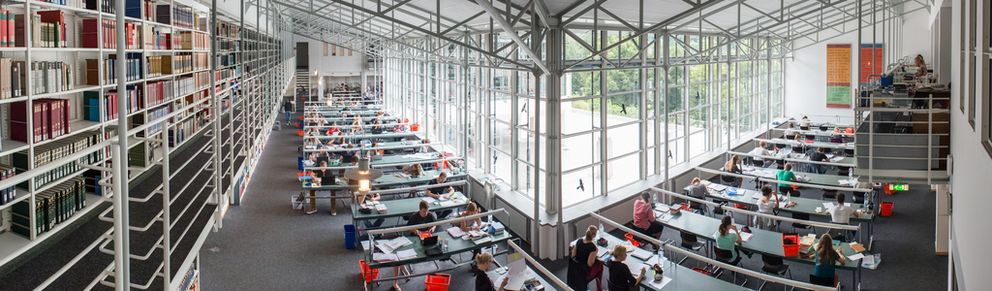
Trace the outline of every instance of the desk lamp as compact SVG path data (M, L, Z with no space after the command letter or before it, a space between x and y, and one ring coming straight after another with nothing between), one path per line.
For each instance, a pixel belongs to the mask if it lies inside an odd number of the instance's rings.
M382 170L370 169L370 158L360 155L357 168L352 168L345 171L345 177L351 180L355 180L359 181L359 185L358 192L365 194L369 192L371 180L377 179L382 176Z

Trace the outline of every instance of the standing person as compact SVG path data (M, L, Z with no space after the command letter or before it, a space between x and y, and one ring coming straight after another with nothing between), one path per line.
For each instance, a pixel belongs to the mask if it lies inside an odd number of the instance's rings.
M288 124L292 122L293 107L292 103L288 100L286 100L283 104L283 110L286 122Z
M327 168L328 163L326 159L320 162L321 169L315 173L321 178L321 185L336 185L336 177L333 170ZM331 213L332 215L336 215L336 197L333 196L334 190L330 190L331 198L330 197ZM317 211L314 207L312 211ZM311 212L307 214L312 214Z
M627 257L627 249L622 245L616 245L611 253L613 259L609 261L606 265L609 270L608 286L608 290L621 291L635 290L634 288L640 284L646 273L646 267L642 267L638 276L634 277L631 272L629 267L623 262Z
M509 277L504 277L500 284L499 289L495 288L493 283L486 273L492 264L493 258L491 254L482 252L476 255L475 258L475 266L472 271L475 278L475 291L503 291L507 285Z
M573 246L571 246L567 279L567 283L569 287L575 290L587 290L587 284L593 280L596 280L596 291L603 291L601 282L603 270L603 263L597 259L598 249L595 244L595 239L599 229L595 226L590 225L583 237L575 241Z
M817 244L814 253L814 268L811 274L813 278L818 278L824 281L832 281L832 285L826 284L819 284L822 282L811 282L811 283L823 285L836 286L837 280L838 280L835 272L836 266L838 264L842 265L846 263L845 257L837 250L833 246L833 238L828 234L823 234Z
M639 199L635 200L633 208L633 227L639 232L645 235L655 238L660 238L664 228L664 225L655 219L653 203L650 193L646 192L642 192ZM659 249L659 246L655 245L655 249Z

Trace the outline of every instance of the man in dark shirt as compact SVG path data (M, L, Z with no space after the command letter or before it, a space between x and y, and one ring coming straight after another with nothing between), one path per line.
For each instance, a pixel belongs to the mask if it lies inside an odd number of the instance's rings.
M292 103L288 100L286 100L283 105L283 109L286 121L286 123L290 123L292 118Z
M409 217L407 225L416 225L434 222L437 221L437 217L433 213L429 211L429 207L427 201L420 201L419 207L419 211L415 213ZM433 232L437 226L427 227L418 229L418 231L425 232ZM415 235L417 231L413 231Z
M443 186L437 186L439 187L428 188L425 193L428 197L436 199L445 199L449 198L449 195L459 190L452 186L445 187ZM431 180L428 185L438 185L442 184L447 183L447 172L440 172L436 179ZM439 212L438 217L445 218L453 212L450 210L444 210Z
M829 162L829 159L825 153L826 149L824 148L819 148L812 153L811 153L809 157L810 161L819 162ZM818 173L822 174L826 172L826 165L814 164L813 167L816 171Z

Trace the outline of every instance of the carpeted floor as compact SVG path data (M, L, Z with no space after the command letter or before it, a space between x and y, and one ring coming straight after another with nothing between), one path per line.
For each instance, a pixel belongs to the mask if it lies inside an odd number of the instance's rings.
M203 290L362 290L357 263L362 253L343 248L343 225L351 223L345 205L339 205L339 216L329 216L329 201L320 201L318 214L306 215L290 208L290 195L299 193L300 189L294 174L299 138L295 136L295 129L284 126L282 130L273 132L242 205L231 208L224 220L222 229L208 237L201 255ZM895 216L888 218L879 218L876 223L874 252L882 251L882 263L879 270L863 270L862 290L946 290L947 258L934 255L934 197L925 185L914 185L913 191L882 198L895 203ZM451 290L472 290L473 280L465 267L453 273ZM792 277L801 280L807 278L811 267L792 263ZM401 284L404 290L423 290L424 284L422 276ZM564 259L544 264L563 278L565 274ZM744 260L745 266L760 271L760 256ZM845 290L851 290L849 272L839 270ZM413 267L419 271L435 269L434 264L421 264ZM665 238L677 239L678 233L666 229ZM756 288L759 283L752 279L748 287ZM374 290L387 290L387 283ZM804 192L804 196L817 194Z

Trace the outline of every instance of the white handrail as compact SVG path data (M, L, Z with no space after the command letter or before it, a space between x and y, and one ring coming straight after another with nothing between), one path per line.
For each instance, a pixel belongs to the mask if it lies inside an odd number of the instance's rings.
M726 153L741 156L757 157L765 159L779 160L783 160L792 162L814 164L815 164L844 167L850 167L854 168L857 165L851 164L828 162L816 161L800 159L785 157L780 157L763 155L732 151L729 151Z
M519 254L524 259L535 269L545 277L549 279L555 286L556 284L556 289L564 291L575 291L569 287L566 283L562 281L554 274L545 268L544 268L542 264L534 259L529 255L520 247L512 241L507 241L508 246Z

